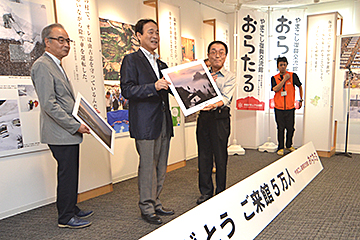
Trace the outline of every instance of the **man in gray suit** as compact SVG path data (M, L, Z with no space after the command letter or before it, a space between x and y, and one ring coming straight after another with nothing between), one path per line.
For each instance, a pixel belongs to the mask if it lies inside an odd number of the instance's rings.
M82 133L90 134L89 130L85 125L80 123L72 116L72 112L75 102L75 96L71 85L61 65L61 60L68 55L70 48L70 40L68 35L64 28L61 24L51 24L43 29L41 35L43 43L45 47L45 52L33 65L31 71L31 77L40 102L41 109L40 120L40 132L41 142L48 145L58 165L57 173L58 179L57 193L58 227L77 228L81 228L89 226L91 222L87 220L83 219L92 215L94 211L82 211L76 206L78 190L79 160L79 145L82 141Z

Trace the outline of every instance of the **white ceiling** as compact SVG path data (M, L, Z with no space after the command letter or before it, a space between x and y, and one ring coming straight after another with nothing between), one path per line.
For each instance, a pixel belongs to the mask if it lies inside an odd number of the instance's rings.
M316 4L321 4L321 3L338 1L340 0L193 0L195 1L223 12L226 13L230 13L235 12L236 6L241 7L246 7L259 8L263 7L266 8L269 6L275 8L282 8L295 7ZM313 3L318 2L320 3Z

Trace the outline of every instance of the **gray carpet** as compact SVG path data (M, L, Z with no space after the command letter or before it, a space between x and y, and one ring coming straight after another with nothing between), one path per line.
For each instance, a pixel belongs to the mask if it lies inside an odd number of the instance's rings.
M295 199L261 234L255 239L360 239L360 197L359 184L360 170L358 166L360 162L360 155L354 155L352 159L341 156L336 156L321 159L324 169ZM57 217L55 203L5 219L0 221L0 239L120 239L127 240L138 239L157 228L158 226L146 223L141 219L139 209L137 205L138 200L137 177L114 185L114 192L89 200L79 204L79 208L95 210L95 214L90 218L93 223L89 228L75 230L69 229L61 229L57 227ZM196 200L199 196L197 184L197 159L187 161L186 167L168 173L165 181L165 185L161 197L164 206L175 209L176 215L162 218L165 223L177 217L192 208L196 206ZM277 160L278 156L274 153L261 153L255 150L246 150L246 155L229 157L227 186L231 186Z

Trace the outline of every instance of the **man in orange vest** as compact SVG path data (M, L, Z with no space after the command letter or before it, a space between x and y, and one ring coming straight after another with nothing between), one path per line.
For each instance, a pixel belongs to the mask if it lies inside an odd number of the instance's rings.
M299 88L300 97L299 104L299 110L302 106L303 98L303 92L302 85L296 73L286 71L288 63L286 57L279 57L277 60L277 66L279 73L271 78L272 89L275 93L274 99L275 105L275 119L277 124L278 134L278 149L277 154L283 157L284 153L284 133L286 128L286 149L291 152L296 150L292 145L292 140L295 129L294 130L295 116L295 85Z

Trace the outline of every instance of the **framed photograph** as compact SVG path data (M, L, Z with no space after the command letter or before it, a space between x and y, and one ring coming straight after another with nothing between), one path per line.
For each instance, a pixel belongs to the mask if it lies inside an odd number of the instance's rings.
M72 115L80 122L85 125L90 129L90 133L110 152L114 155L114 149L115 131L97 112L86 100L80 93L78 93Z
M0 27L0 50L1 54L0 59L0 76L30 76L31 67L36 60L44 53L44 48L42 44L41 32L44 27L49 24L55 22L54 0L0 0L0 4L2 11L2 23Z
M178 103L185 117L202 109L207 105L215 103L223 99L221 94L203 60L200 60L188 63L165 69L161 70L166 80L172 83L170 86L171 91L173 92L174 96Z

